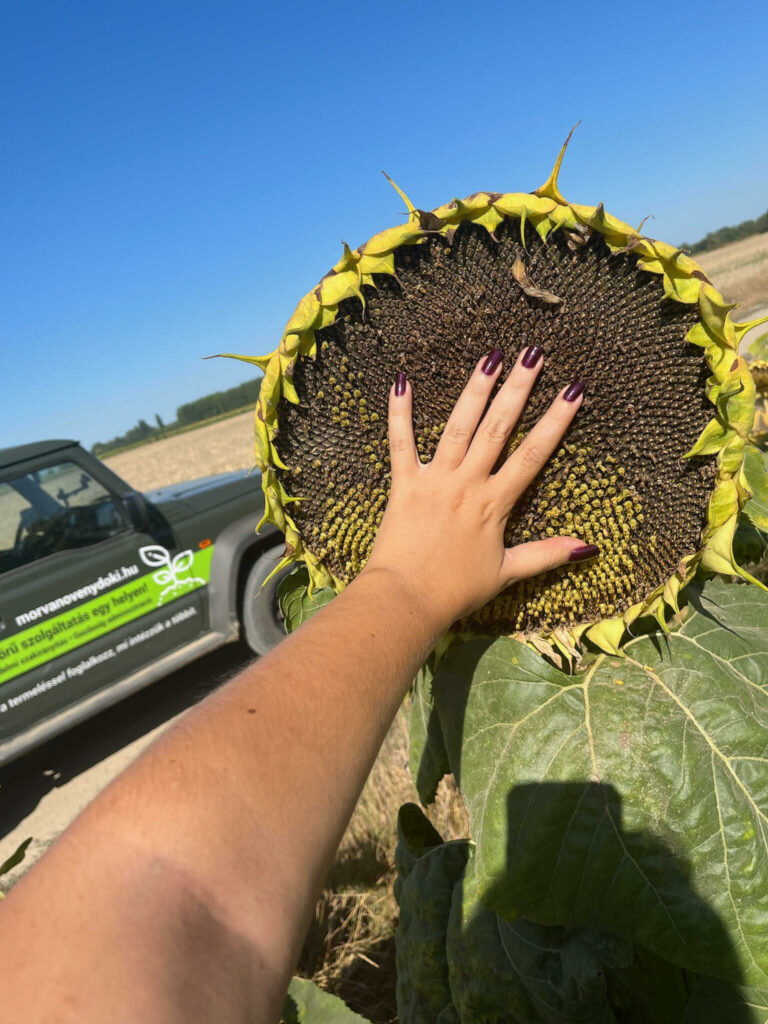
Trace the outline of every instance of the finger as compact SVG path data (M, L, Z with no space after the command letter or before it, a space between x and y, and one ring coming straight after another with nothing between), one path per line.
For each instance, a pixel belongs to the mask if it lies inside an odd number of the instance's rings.
M543 351L537 346L530 346L522 352L482 420L475 433L464 461L465 467L470 471L486 477L492 470L524 408L534 384L543 366Z
M500 350L494 350L479 361L448 419L433 459L433 463L448 468L454 468L462 462L501 370L502 354Z
M562 390L543 417L539 420L496 474L495 485L501 490L502 511L509 511L525 490L543 468L547 461L559 446L567 430L583 402L584 382L577 381Z
M503 564L503 571L507 578L506 586L513 582L531 577L572 562L580 562L596 558L600 554L600 550L596 545L586 544L577 538L566 536L560 536L543 540L530 542L506 549Z
M390 391L389 399L388 424L389 448L393 483L401 475L413 471L420 465L414 436L412 416L412 390L404 373L398 373L394 384Z

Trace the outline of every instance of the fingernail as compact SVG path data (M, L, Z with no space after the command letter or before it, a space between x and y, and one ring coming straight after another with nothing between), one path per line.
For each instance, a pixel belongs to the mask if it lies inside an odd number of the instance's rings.
M396 374L395 387L395 395L399 397L404 395L406 390L406 380L407 380L405 372L399 372Z
M492 351L486 358L482 366L482 372L486 375L492 375L501 363L503 356L502 351L497 349Z
M536 366L543 355L543 350L534 344L526 349L522 359L522 365L526 368L531 369Z
M573 402L585 391L585 381L574 381L566 390L563 395L564 401Z
M570 562L576 562L591 559L599 555L600 551L599 547L593 544L589 544L573 549L570 554L568 560Z
M730 372L732 372L738 367L739 363L738 357L733 363L731 367Z

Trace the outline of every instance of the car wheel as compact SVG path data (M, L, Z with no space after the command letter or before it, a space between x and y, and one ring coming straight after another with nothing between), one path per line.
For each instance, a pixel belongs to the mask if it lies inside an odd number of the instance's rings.
M278 587L281 581L290 570L286 569L265 582L284 555L284 547L277 546L261 554L250 570L246 582L243 597L242 620L244 639L255 654L265 654L285 636L285 629L278 601Z

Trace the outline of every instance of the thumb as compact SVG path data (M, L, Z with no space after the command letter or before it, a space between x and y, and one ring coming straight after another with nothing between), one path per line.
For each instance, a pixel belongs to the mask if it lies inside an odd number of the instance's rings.
M599 546L592 544L586 544L578 538L566 536L560 536L544 540L529 542L506 549L502 570L507 579L508 584L537 575L571 562L579 562L596 558L600 553Z

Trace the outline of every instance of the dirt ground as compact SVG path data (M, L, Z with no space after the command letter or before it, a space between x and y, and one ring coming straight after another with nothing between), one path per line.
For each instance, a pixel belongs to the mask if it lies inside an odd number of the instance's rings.
M254 467L253 413L246 412L225 420L105 458L104 462L116 473L138 491L144 491L170 484L223 472Z

